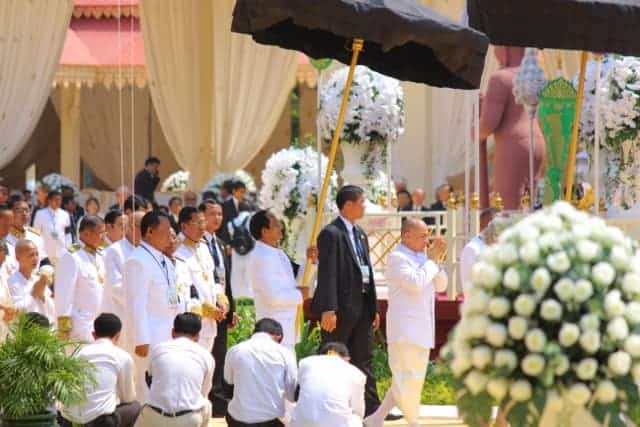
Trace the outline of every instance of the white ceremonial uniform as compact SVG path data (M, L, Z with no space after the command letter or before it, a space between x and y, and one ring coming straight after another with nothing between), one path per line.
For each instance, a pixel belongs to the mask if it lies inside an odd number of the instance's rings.
M44 241L45 250L52 264L56 265L57 261L66 253L66 248L71 245L71 234L66 233L67 228L72 224L68 213L62 209L58 209L54 210L50 208L45 208L37 210L34 220L34 227L39 230Z
M255 333L251 338L230 348L225 359L224 372L224 378L227 383L234 386L234 393L228 407L228 412L235 420L246 423L256 423L269 421L285 416L285 398L293 403L297 381L297 370L295 356L289 349L277 343L267 333Z
M55 301L56 317L60 323L60 318L71 317L72 324L71 337L82 341L89 342L93 341L92 333L94 320L100 313L102 306L103 294L105 279L105 268L103 256L101 251L75 245L65 254L60 258L56 267L55 280Z
M289 427L362 427L365 409L364 392L366 377L360 370L348 362L337 356L331 355L319 355L307 357L301 360L299 366L298 379L300 390L298 401L292 413Z
M282 326L284 334L282 344L294 352L296 341L296 319L298 305L302 303L302 295L298 289L291 262L285 253L280 249L265 244L260 241L256 241L256 245L249 255L249 261L247 271L250 285L254 293L256 320L264 318L271 318L279 322Z
M149 370L152 381L151 387L145 400L146 405L136 423L140 427L173 426L182 426L205 427L210 425L211 407L208 396L212 386L212 380L215 363L211 354L189 338L181 337L154 346L150 354L150 365ZM178 417L172 416L184 411L192 411Z
M8 279L6 271L0 265L0 305L8 307L13 307L14 305L13 301L8 285ZM4 310L0 309L0 342L4 341L9 331L9 327L8 323L4 319Z
M208 304L215 308L216 305L216 297L220 292L219 286L215 283L214 276L214 262L208 249L204 241L194 242L189 239L185 236L182 242L176 251L176 257L183 259L190 274L190 283L194 285L197 290L199 305ZM215 319L211 318L207 318L203 316L199 342L206 350L211 351L217 332L217 323Z
M133 354L133 345L131 341L131 337L133 332L131 326L131 319L128 318L127 299L123 281L125 263L132 253L135 248L128 239L124 238L107 247L104 251L104 261L106 274L102 306L101 312L106 313L113 313L119 317L123 325L119 342L121 347Z
M478 235L471 239L464 247L461 252L460 259L460 284L462 292L466 295L471 286L471 272L473 264L477 261L480 254L487 246L483 239Z
M36 312L45 316L49 320L52 325L55 324L56 318L55 306L51 290L47 287L44 294L44 300L40 300L32 296L33 285L38 281L40 276L35 271L29 278L25 278L21 271L16 271L7 281L8 287L12 300L12 306L26 312Z
M417 426L418 422L421 392L429 360L429 353L435 342L435 304L436 292L445 291L447 284L447 274L434 262L428 259L423 252L416 253L401 243L388 257L385 275L389 287L387 322L387 338L390 367L393 375L391 388L384 400L388 402L393 401L401 410L409 426Z
M7 245L8 253L6 256L4 263L0 267L0 274L4 274L7 279L14 273L18 270L18 263L15 254L15 247L7 241Z
M22 230L12 227L9 234L6 239L8 243L15 247L18 241L22 239L28 240L34 243L38 251L40 261L48 257L47 252L45 248L44 241L40 233L36 228L24 226Z
M147 243L141 242L134 250L125 263L124 286L126 290L128 317L132 321L133 331L132 341L135 351L135 346L148 345L153 346L162 342L170 340L174 319L183 310L176 287L176 272L171 260ZM145 373L148 367L148 358L133 357L136 364L136 391L138 400L142 400L148 390L145 381Z
M94 342L80 348L77 357L90 363L95 369L95 385L89 385L86 399L80 404L63 408L62 413L64 418L76 424L86 424L103 415L113 414L118 403L128 403L135 400L135 392L133 378L133 360L129 354L113 344L109 338L99 338Z

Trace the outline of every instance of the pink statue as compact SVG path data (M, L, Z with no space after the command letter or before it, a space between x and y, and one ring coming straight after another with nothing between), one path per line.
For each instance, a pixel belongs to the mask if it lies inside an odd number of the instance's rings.
M529 188L529 138L530 120L524 106L516 104L513 94L514 80L524 54L524 48L517 47L495 46L495 55L502 68L491 75L487 91L482 100L480 123L480 140L485 141L490 135L494 135L495 143L493 174L493 190L501 195L506 210L519 209L522 194ZM545 157L545 141L536 118L534 126L534 173L536 180L542 176ZM488 197L485 188L481 188L483 207L487 207ZM482 166L486 177L486 163ZM537 188L534 183L534 195Z

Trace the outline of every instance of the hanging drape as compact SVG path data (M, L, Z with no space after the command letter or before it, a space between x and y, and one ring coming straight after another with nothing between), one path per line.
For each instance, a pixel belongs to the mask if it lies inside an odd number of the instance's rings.
M3 0L0 4L0 136L0 169L11 162L22 150L40 118L50 92L51 86L60 57L73 9L73 0Z
M295 81L298 53L256 44L250 37L231 33L230 28L234 0L142 0L140 14L151 93L158 116L168 142L182 168L191 171L192 189L199 190L215 172L240 169L248 163L267 141L277 122Z

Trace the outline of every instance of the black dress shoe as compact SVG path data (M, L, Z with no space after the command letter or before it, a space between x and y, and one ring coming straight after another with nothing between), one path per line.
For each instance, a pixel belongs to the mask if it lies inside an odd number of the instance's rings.
M403 417L402 415L398 415L389 413L385 418L385 421L394 421L402 419Z

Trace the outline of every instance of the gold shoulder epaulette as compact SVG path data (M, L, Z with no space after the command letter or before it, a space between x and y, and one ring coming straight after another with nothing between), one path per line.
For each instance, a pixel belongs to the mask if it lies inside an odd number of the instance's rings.
M68 248L68 250L70 253L74 253L78 251L78 250L82 248L82 246L78 244L74 244Z
M174 255L174 259L177 261L182 262L187 262L182 258Z
M37 229L33 227L26 227L27 230L37 235L41 235L40 231Z

